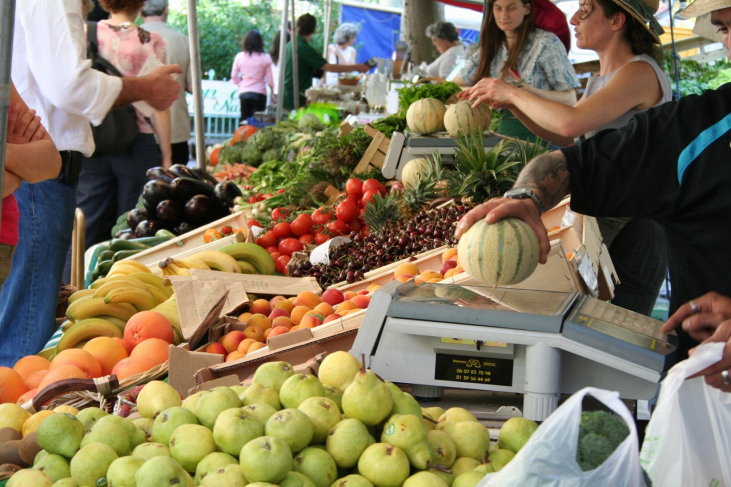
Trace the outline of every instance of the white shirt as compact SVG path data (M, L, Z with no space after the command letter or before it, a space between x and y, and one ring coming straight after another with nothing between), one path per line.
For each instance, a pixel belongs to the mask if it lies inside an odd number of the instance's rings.
M427 72L431 77L435 77L446 78L451 72L457 64L460 58L465 58L465 49L461 43L450 48L439 56L435 61L428 65Z
M355 48L351 46L347 46L345 49L341 49L338 45L330 45L329 48L328 63L333 64L351 65L356 63L356 55L357 53ZM341 73L326 72L326 83L329 85L338 85L338 79ZM354 73L358 73L356 70Z
M12 65L12 79L19 93L27 105L37 112L59 151L70 150L79 151L88 157L92 154L95 147L89 121L96 125L100 124L121 92L123 80L92 69L86 54L86 38L79 0L24 0L16 2Z
M181 86L178 98L170 108L171 120L171 143L187 142L190 138L191 128L189 111L185 96L185 89L191 82L190 58L188 37L172 28L164 22L145 22L140 28L160 35L166 43L166 53L167 57L166 64L180 64L184 76L178 76L178 81Z

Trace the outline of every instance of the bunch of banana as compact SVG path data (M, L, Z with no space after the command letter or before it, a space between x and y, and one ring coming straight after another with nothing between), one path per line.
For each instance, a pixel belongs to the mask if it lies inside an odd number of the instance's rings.
M235 259L226 253L216 250L209 251L201 251L194 254L187 259L191 261L200 261L211 269L217 271L233 273L241 273L241 269Z
M108 278L120 275L127 275L135 273L147 273L151 274L151 270L143 263L130 259L127 259L113 263L106 277Z
M90 276L92 282L101 277L106 277L113 264L124 259L127 259L137 254L155 246L167 242L176 236L167 230L159 230L155 236L127 240L120 238L114 238L109 243L103 244L98 247L96 265L93 269L89 268Z
M223 247L218 251L232 257L239 265L241 272L245 274L250 274L273 275L275 272L275 263L271 256L265 249L254 243L240 242Z

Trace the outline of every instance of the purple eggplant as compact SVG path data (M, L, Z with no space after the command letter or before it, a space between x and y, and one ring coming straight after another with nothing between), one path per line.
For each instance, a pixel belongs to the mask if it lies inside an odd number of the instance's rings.
M242 196L242 192L237 184L231 181L224 181L217 184L214 190L215 199L221 207L229 209L234 205L234 201L236 197Z
M157 206L156 213L157 217L164 222L174 225L176 225L183 220L184 214L182 207L178 202L168 199L160 202Z
M197 180L201 180L199 176L194 173L191 169L184 165L180 164L173 164L168 170L177 177L185 177Z
M159 167L154 167L147 170L146 173L148 180L160 180L169 183L177 176L168 170L167 168Z
M173 231L176 235L182 235L191 231L195 229L196 227L187 222L182 222L181 224L176 227Z
M215 179L209 172L204 169L196 168L189 168L191 172L192 172L200 179L204 181L209 183L214 186L218 184L218 180Z
M210 198L214 197L214 188L209 184L195 179L184 177L177 177L170 185L172 194L172 198L182 203L187 201L194 196L199 195L204 195Z
M144 185L142 195L147 202L156 207L159 202L168 199L172 198L171 184L160 180L151 180Z
M127 213L127 217L126 221L129 228L134 230L141 221L149 218L149 215L146 209L142 208L135 208Z
M138 238L145 237L154 236L157 231L161 229L165 228L165 226L160 220L154 219L144 220L139 223L135 230L135 234L136 234Z
M216 206L212 198L202 194L198 194L189 199L186 203L184 209L185 217L186 221L200 224L213 221L217 215L216 210Z

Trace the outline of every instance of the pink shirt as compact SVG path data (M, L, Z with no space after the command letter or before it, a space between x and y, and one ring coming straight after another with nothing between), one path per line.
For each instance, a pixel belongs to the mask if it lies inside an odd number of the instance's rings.
M164 65L166 57L166 42L157 34L151 33L132 24L121 26L113 26L103 20L97 23L97 34L99 54L117 68L123 77L136 77L150 55L155 55ZM141 133L154 133L153 127L150 122L137 110L138 126Z
M20 215L17 203L14 195L12 194L2 199L2 212L0 226L0 243L14 246L17 245L19 237L18 224Z
M251 92L266 95L266 88L267 84L273 90L274 86L273 82L272 63L270 55L266 53L257 53L251 54L243 52L239 52L235 57L231 73L231 82L235 84L239 87L239 93L244 93Z

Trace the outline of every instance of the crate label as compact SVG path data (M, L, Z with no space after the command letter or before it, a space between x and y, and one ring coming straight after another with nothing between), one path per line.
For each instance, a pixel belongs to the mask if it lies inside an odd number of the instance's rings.
M513 360L497 358L483 358L436 353L435 380L443 380L456 382L503 386L511 387L513 380Z

